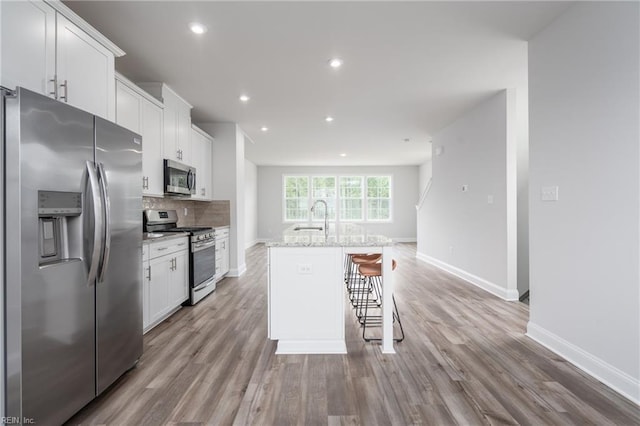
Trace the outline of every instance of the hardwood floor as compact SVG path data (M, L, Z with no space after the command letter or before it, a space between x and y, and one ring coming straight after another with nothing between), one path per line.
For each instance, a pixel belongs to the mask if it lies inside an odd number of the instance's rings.
M383 355L377 343L365 343L350 308L347 313L347 355L274 355L275 343L267 339L266 248L260 244L247 251L248 272L241 278L226 278L213 294L194 307L184 308L145 336L145 351L139 365L67 423L71 424L144 425L177 424L186 425L348 425L553 424L640 425L640 409L524 335L529 307L519 302L505 302L446 273L415 259L415 244L398 244L397 300L406 334L405 340L396 345L397 355Z

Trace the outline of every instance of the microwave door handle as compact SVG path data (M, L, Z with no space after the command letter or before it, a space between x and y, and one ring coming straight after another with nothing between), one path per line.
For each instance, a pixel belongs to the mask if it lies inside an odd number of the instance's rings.
M100 255L102 247L103 230L104 226L102 202L97 174L93 161L87 161L86 165L89 187L91 194L94 218L93 241L93 247L90 255L87 285L92 286L96 278L100 259Z
M193 175L192 170L189 170L187 174L187 189L190 190L192 189L192 179Z
M104 165L102 163L98 163L99 181L101 186L101 190L104 209L104 245L103 256L100 265L100 270L98 276L98 282L102 282L104 280L104 276L106 272L110 257L111 233L111 217L110 200L108 186L107 176L104 169Z

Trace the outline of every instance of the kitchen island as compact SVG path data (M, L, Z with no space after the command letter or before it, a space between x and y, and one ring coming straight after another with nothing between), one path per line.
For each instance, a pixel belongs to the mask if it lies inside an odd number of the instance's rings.
M393 276L392 272L393 244L390 238L369 232L363 227L352 224L341 224L336 228L330 227L328 235L322 230L304 229L305 225L294 225L285 230L280 238L267 242L268 252L268 334L270 339L278 341L276 354L339 354L347 352L345 340L345 306L344 261L346 253L383 253L383 274L383 326L382 353L394 353L392 329L392 312Z

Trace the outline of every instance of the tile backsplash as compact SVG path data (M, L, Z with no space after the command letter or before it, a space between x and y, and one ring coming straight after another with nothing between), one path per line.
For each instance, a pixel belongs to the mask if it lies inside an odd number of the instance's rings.
M204 201L198 201L168 198L143 197L143 209L169 209L176 210L178 215L178 226L228 226L230 223L230 203L228 200Z

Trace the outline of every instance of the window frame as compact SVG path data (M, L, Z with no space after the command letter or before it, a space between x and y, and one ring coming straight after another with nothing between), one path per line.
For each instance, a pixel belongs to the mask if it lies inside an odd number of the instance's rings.
M314 219L308 210L306 219L287 219L287 208L286 188L287 178L307 178L307 202L310 209L314 200L313 195L313 178L335 178L336 185L335 188L335 217L328 222L360 223L364 224L368 223L373 224L392 223L394 216L393 212L394 198L394 177L392 173L369 174L359 174L355 173L341 174L322 174L300 173L283 173L281 187L282 193L281 197L282 209L282 224L288 224L302 222L318 222L322 219ZM341 216L341 207L342 200L340 182L342 178L348 178L351 177L357 177L362 179L362 219L343 219ZM374 178L385 177L389 179L389 219L369 219L368 194L368 178ZM376 197L376 199L385 199ZM347 198L350 199L358 199L356 198Z

